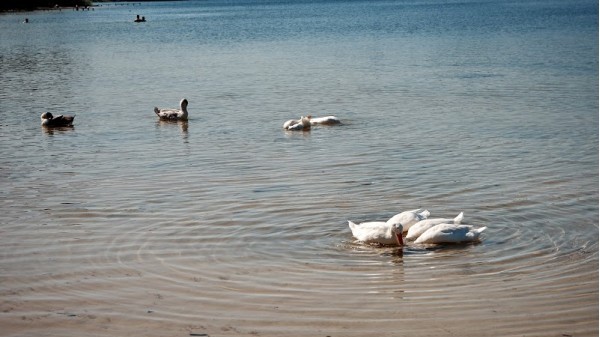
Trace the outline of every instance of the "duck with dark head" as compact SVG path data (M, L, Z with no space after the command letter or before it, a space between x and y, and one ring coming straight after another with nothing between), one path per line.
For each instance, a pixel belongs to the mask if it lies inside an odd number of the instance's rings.
M75 116L62 115L54 116L49 112L46 112L41 115L41 125L47 127L68 127L73 126L73 123Z

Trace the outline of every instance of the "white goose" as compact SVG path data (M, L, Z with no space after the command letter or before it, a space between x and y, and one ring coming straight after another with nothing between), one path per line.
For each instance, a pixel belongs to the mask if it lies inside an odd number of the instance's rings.
M474 228L473 226L456 224L439 224L426 231L413 242L417 244L430 244L453 243L462 243L478 241L481 233L488 227Z
M341 122L337 117L333 116L315 117L313 117L310 115L306 117L310 120L311 125L332 125L341 124Z
M403 241L402 237L403 229L401 223L388 224L385 222L365 222L360 224L356 224L351 221L347 221L354 237L360 241L371 244L392 245L403 245Z
M431 213L427 210L419 209L409 211L405 211L397 214L391 218L386 222L389 225L396 223L401 223L405 232L412 226L418 222L427 219Z
M418 222L409 228L406 238L408 240L415 240L426 231L431 228L439 224L448 223L460 224L464 216L462 211L460 214L453 219L443 218L438 218L426 219Z
M309 118L308 117L300 116L302 117L298 120L290 120L286 121L283 125L284 130L295 131L307 131L311 129L311 123Z
M180 109L160 109L155 106L154 111L159 118L165 120L188 120L188 113L187 109L188 103L187 99L183 98L180 102Z

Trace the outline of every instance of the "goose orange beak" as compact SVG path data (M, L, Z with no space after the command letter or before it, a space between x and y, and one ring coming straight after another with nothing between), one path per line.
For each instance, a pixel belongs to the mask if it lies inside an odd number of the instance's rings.
M404 245L403 240L402 233L396 233L396 238L399 246L403 246Z

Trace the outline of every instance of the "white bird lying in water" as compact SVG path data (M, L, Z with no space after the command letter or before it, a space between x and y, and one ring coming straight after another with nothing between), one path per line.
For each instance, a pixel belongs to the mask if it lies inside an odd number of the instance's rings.
M460 224L464 216L462 211L460 214L453 219L443 218L435 218L422 220L410 227L406 236L406 240L414 240L416 239L429 229L439 224L448 223Z
M419 209L409 211L405 211L395 215L386 222L389 225L396 223L401 223L405 232L412 226L418 222L427 219L431 213L427 210Z
M53 127L59 127L72 126L75 116L73 116L59 115L55 117L49 112L45 112L40 116L41 120L41 124L42 126Z
M188 102L185 98L180 101L180 109L160 109L155 106L154 111L159 118L165 120L188 120L188 112L187 110Z
M488 227L474 228L473 226L456 224L439 224L426 231L413 242L419 245L423 243L428 244L455 243L462 243L478 241L481 233Z
M300 116L302 117L298 120L290 120L286 121L283 125L284 130L297 131L307 131L311 129L311 123L308 117Z
M356 224L351 221L347 221L354 237L360 241L371 244L392 245L403 245L403 241L402 237L403 229L401 223L388 224L385 222L367 222Z
M316 117L312 117L310 114L309 116L307 116L310 121L311 125L330 125L341 124L341 122L337 117L333 116Z

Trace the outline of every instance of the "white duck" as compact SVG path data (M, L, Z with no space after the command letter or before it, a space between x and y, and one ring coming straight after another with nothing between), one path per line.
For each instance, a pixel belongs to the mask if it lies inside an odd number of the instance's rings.
M439 224L426 231L413 242L419 244L463 243L477 241L479 240L480 234L488 227L474 228L473 226L456 224Z
M462 211L460 214L453 219L443 218L438 218L426 219L418 222L409 228L406 238L408 240L415 240L426 231L431 228L439 224L448 223L460 224L464 216Z
M388 224L385 222L365 222L360 224L356 224L351 221L347 221L354 237L360 241L371 244L392 245L403 245L403 241L402 237L403 229L401 223Z
M180 102L180 109L160 109L155 106L154 111L159 118L165 120L188 120L188 113L187 109L188 103L187 99L183 98Z
M310 120L308 117L300 116L302 117L298 120L290 120L286 121L283 125L284 130L297 131L307 131L311 129L311 125Z
M333 116L315 117L313 117L310 115L306 117L310 120L311 125L332 125L341 124L341 122L337 117Z
M401 223L405 232L412 226L418 222L427 219L431 213L427 210L419 209L409 211L405 211L397 214L391 218L386 222L389 225L396 223Z

